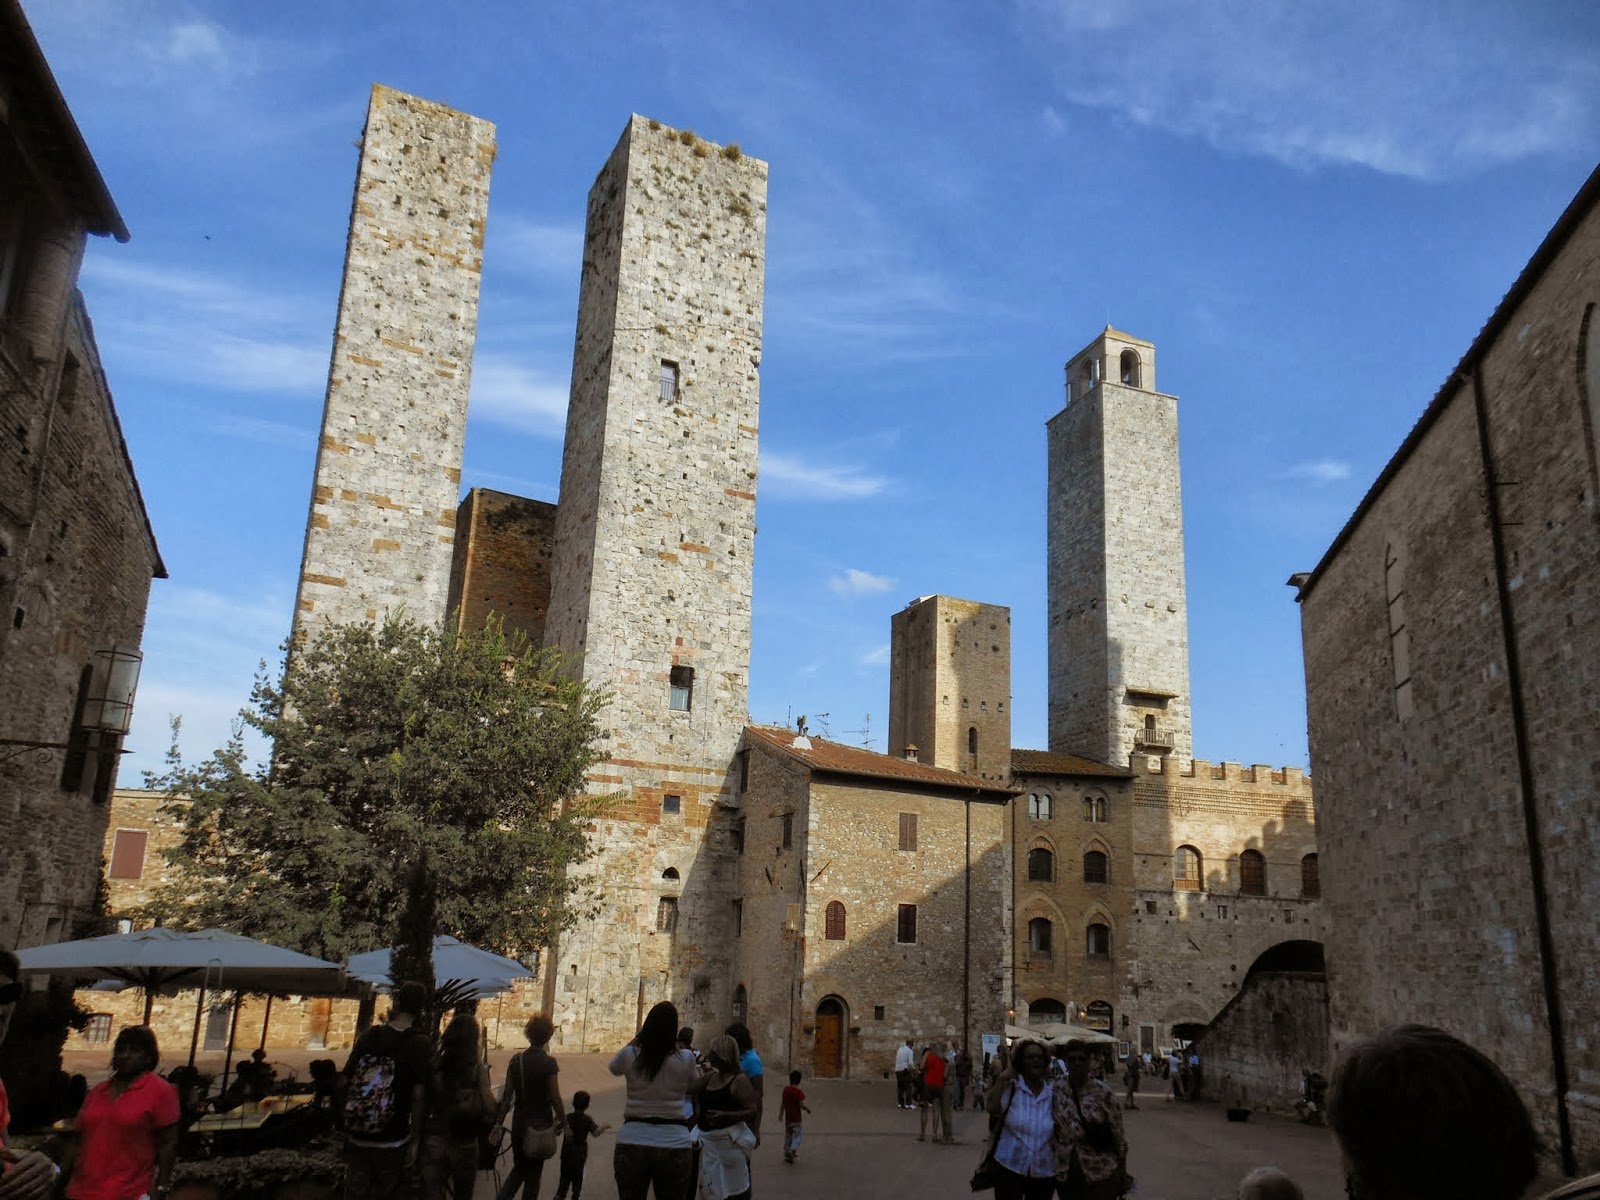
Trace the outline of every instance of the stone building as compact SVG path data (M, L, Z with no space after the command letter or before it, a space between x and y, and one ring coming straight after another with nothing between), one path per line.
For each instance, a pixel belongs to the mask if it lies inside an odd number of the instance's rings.
M492 617L500 620L507 632L523 633L535 647L541 645L549 605L556 505L483 488L471 488L458 511L448 608L463 629L481 629Z
M137 659L151 579L167 577L142 500L77 281L89 235L128 240L128 232L15 0L0 3L0 309L0 625L0 834L8 848L7 869L0 877L0 945L33 945L63 940L94 912L108 799L114 786L120 739L106 706L112 663Z
M447 609L491 169L496 150L492 123L374 84L362 141L295 614L295 640L314 634L320 624L360 623L400 608L420 622L442 625Z
M1328 950L1328 992L1335 1051L1395 1021L1443 1026L1489 1053L1518 1085L1543 1136L1568 1169L1600 1170L1600 925L1600 888L1591 861L1600 837L1595 765L1600 762L1600 643L1582 631L1600 606L1600 476L1600 174L1587 180L1312 573L1293 578L1301 605L1312 757L1321 809L1322 858L1332 937Z
M882 1078L906 1038L977 1046L981 1035L1003 1025L1009 948L1009 787L991 780L780 729L753 726L746 731L735 784L740 811L733 838L739 885L733 904L734 1015L751 1026L769 1060L821 1077Z

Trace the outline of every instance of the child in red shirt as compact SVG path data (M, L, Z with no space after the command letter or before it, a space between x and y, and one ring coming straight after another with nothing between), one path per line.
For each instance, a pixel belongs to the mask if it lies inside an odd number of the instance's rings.
M785 1131L784 1162L795 1163L802 1136L802 1112L808 1113L812 1110L805 1104L805 1093L798 1086L802 1078L800 1070L791 1070L789 1077L789 1085L784 1088L781 1095L781 1105Z

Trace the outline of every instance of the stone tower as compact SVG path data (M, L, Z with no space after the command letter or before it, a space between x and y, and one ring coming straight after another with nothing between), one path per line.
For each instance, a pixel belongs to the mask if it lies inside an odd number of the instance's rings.
M601 911L562 940L546 993L564 1046L594 1048L622 1044L650 1003L671 998L690 1023L728 1019L731 875L710 863L724 839L706 837L719 806L737 803L728 777L747 720L767 176L766 163L634 115L590 193L545 643L576 656L584 679L613 693L602 719L609 732L592 789L611 798L595 828L596 858L587 865Z
M1067 404L1048 424L1049 748L1125 766L1134 752L1192 756L1184 550L1176 398L1155 391L1155 346L1109 328L1067 363Z
M376 620L402 605L415 620L441 625L446 614L491 170L496 149L492 123L375 84L363 135L293 629L297 642L326 624Z
M1000 781L1010 779L1010 613L1008 608L938 595L918 598L892 618L889 735L889 753L898 755L914 744L920 762Z

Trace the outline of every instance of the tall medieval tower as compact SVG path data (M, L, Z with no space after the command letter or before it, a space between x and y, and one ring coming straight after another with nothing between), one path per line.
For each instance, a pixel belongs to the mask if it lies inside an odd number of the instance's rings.
M294 622L294 640L301 641L324 625L376 620L401 607L422 623L442 625L449 585L495 133L492 123L374 84L363 137Z
M1006 783L1010 776L1010 611L1005 607L939 595L918 598L891 619L889 752L898 755L915 745L920 762Z
M1155 391L1155 346L1109 328L1067 363L1067 404L1048 424L1049 749L1125 766L1132 752L1192 756L1184 550L1176 398Z
M717 865L732 846L711 832L718 806L736 803L728 776L747 718L766 209L767 164L634 115L590 193L545 642L575 656L584 680L611 693L603 762L590 785L607 799L584 880L599 896L599 913L564 937L547 976L547 1000L565 1047L614 1047L632 1035L645 1008L662 999L675 1000L689 1022L727 1019L732 872Z

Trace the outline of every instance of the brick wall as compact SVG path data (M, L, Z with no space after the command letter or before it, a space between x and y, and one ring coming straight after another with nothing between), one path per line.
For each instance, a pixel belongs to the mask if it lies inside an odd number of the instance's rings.
M535 647L543 645L544 625L549 603L556 505L482 488L472 488L458 511L448 610L457 614L462 629L480 629L493 614L501 619L508 633L514 630L525 634Z
M922 597L892 617L889 751L901 755L908 744L918 746L919 761L1001 782L1009 776L1010 736L1010 612L1006 607L942 596Z
M0 394L6 443L26 456L27 469L0 477L0 506L8 515L0 537L5 543L0 573L12 603L0 628L0 737L60 743L70 740L82 672L93 664L95 652L116 645L139 647L151 580L166 575L150 531L81 297L74 297L63 317L58 374L22 371L8 355L0 354ZM89 754L76 787L63 788L64 750L0 748L0 835L10 849L10 868L0 880L0 944L25 946L66 939L93 909L110 794L115 782L115 755ZM103 683L104 667L95 667L91 684Z
M1301 595L1312 759L1317 776L1330 926L1328 981L1335 1050L1397 1020L1438 1024L1490 1053L1520 1087L1548 1144L1556 1144L1555 1066L1539 941L1534 847L1542 857L1554 960L1550 983L1565 1021L1570 1111L1579 1166L1600 1167L1600 1049L1589 1032L1600 1018L1600 942L1593 917L1600 895L1591 861L1600 823L1593 801L1600 740L1593 699L1600 691L1600 650L1580 628L1599 603L1596 484L1587 339L1600 291L1600 222L1592 179L1570 221L1517 288L1328 556ZM1481 375L1492 467L1485 473L1471 374ZM1500 511L1504 554L1497 562L1486 502L1491 485ZM1519 747L1532 777L1533 844L1519 774ZM1502 612L1508 615L1522 688L1514 697ZM1512 710L1518 698L1527 717L1520 745Z

